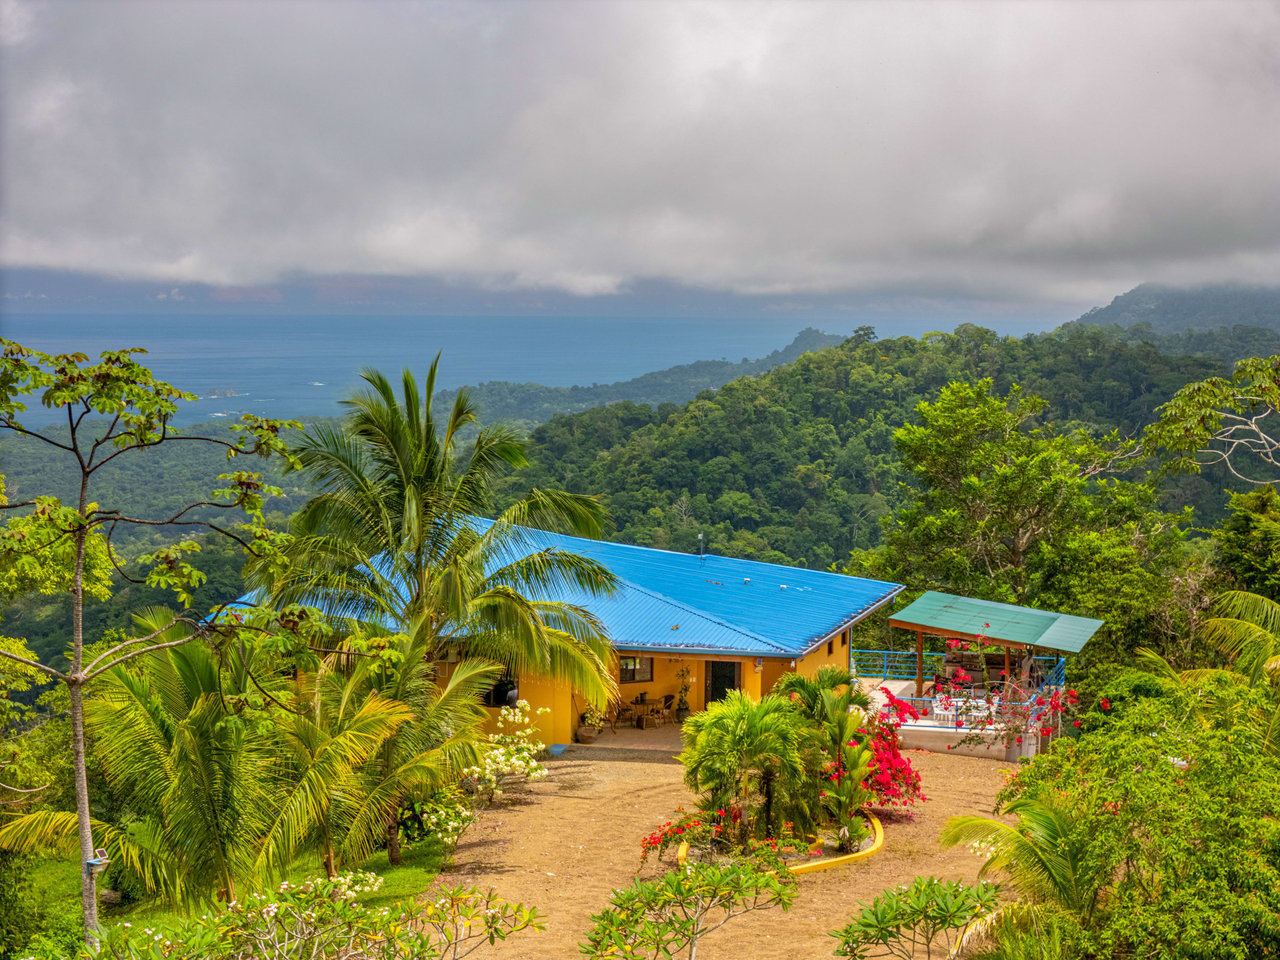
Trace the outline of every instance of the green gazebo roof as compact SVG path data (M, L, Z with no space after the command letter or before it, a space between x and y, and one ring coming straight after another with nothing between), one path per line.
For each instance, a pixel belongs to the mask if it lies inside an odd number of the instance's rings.
M1069 653L1079 652L1087 640L1103 625L1104 621L995 602L961 597L930 591L890 617L890 626L919 631L938 636L968 639L983 636L998 644L1038 647Z

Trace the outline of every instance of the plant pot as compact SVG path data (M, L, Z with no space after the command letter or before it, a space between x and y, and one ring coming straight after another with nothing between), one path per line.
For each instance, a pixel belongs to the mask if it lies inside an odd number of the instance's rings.
M577 741L584 744L590 744L595 742L599 732L597 728L584 725L577 728Z
M676 721L682 723L690 716L691 712L688 708L678 708L675 712L675 717Z

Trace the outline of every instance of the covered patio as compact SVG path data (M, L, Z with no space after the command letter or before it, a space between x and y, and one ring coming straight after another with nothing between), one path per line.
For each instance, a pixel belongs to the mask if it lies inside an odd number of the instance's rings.
M976 731L990 731L997 715L1007 721L1010 715L1035 717L1047 691L1065 684L1066 655L1078 652L1103 624L1100 620L929 591L889 618L890 626L915 633L915 651L853 651L854 670L881 703L889 699L880 690L910 704L920 715L903 726L904 743L926 749L956 749ZM948 648L945 652L924 651L924 636L943 638ZM1032 737L1027 737L1027 750L1033 751ZM979 748L989 756L989 745Z
M954 650L942 655L942 669L934 676L950 678L965 671L966 664L980 664L983 677L990 677L991 657L984 649L974 651L971 646L1000 648L1004 656L999 685L1013 684L1016 677L1022 686L1038 688L1062 683L1066 654L1079 652L1085 643L1104 624L1100 620L929 591L889 618L889 626L912 631L916 634L915 669L915 696L924 697L926 680L924 645L925 634L959 642ZM1050 660L1053 665L1046 670L1041 665Z

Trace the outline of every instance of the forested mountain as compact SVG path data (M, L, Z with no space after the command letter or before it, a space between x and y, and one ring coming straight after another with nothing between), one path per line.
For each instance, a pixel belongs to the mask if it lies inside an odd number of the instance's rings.
M1114 325L1103 327L1124 343L1145 343L1156 347L1160 352L1171 355L1187 354L1214 358L1229 364L1248 357L1280 354L1280 327L1273 329L1263 327L1242 325L1225 326L1212 329L1186 329L1169 333L1156 333L1146 321L1126 328Z
M991 378L1001 394L1015 384L1049 401L1047 417L1060 427L1136 436L1151 419L1153 410L1187 382L1223 372L1223 364L1204 357L1166 356L1149 344L1122 342L1112 331L1081 325L1018 339L966 324L953 333L880 340L866 327L841 345L807 354L796 362L763 375L736 380L681 407L616 404L556 418L533 431L530 467L509 479L509 496L535 486L562 486L570 491L602 493L615 517L619 540L688 551L696 549L700 532L708 549L733 555L823 568L879 541L879 519L897 504L901 492L892 432L913 417L918 402L935 397L946 383ZM1206 514L1220 514L1225 498L1211 476L1176 478L1167 497L1170 506L1195 503Z
M1187 382L1223 372L1226 365L1204 357L1171 356L1144 342L1126 342L1127 331L1072 323L1053 333L1014 339L969 325L947 334L877 340L872 328L759 375L740 377L687 403L640 404L623 399L553 419L532 431L531 466L506 479L501 506L534 485L603 494L616 520L616 539L693 551L701 531L706 549L727 554L823 568L844 561L852 550L879 542L879 520L902 500L893 431L911 419L920 400L933 399L947 382L991 377L1001 393L1016 383L1050 401L1048 415L1058 426L1137 435L1156 408ZM97 478L98 498L156 519L208 494L211 478L228 468L221 454L200 444L167 445L106 466ZM73 501L74 493L45 447L10 436L0 439L0 459L11 499L49 493ZM29 638L42 655L61 648L62 598L32 598L5 613L6 629ZM573 391L635 390L634 396L663 396L661 384L689 383L688 374L740 365L705 363L664 371L624 384L566 390L533 386L534 403L578 402ZM1199 522L1210 524L1224 517L1226 481L1208 474L1168 481L1167 506L1195 505ZM308 495L297 474L280 474L278 463L266 463L267 479L286 490L267 507L281 523ZM201 602L223 600L239 592L236 557L228 553L214 560ZM96 612L95 630L127 624L128 610L160 598L136 587ZM121 544L126 559L182 531L151 532ZM764 365L828 336L809 330L786 350L754 363ZM190 428L196 434L226 436L225 423Z
M1206 331L1242 326L1280 330L1280 287L1225 284L1181 288L1151 284L1143 284L1113 299L1107 306L1095 308L1081 317L1080 322L1092 325L1115 325L1125 329L1146 323L1154 334L1178 333L1185 330Z
M793 361L806 352L841 343L844 337L807 327L797 335L792 343L760 359L735 362L724 360L703 360L649 373L627 381L587 386L551 387L536 383L516 383L505 381L488 381L467 388L480 411L482 422L504 420L531 427L561 413L574 413L593 407L622 401L640 404L685 403L704 390L717 388L738 377L760 373ZM457 391L441 391L436 394L436 404L452 403Z

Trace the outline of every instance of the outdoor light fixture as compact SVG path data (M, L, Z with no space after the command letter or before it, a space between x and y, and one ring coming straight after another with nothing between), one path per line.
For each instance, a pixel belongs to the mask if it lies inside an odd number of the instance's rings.
M107 856L107 851L103 848L99 848L95 850L96 856L85 861L85 870L86 876L95 876L105 870L111 861Z

